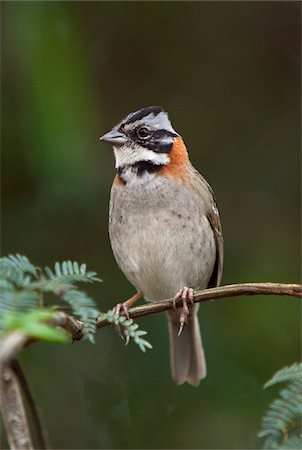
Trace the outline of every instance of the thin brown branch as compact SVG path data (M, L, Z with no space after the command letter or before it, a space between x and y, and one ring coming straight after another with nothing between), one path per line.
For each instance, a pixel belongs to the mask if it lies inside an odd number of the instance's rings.
M7 437L10 449L15 450L33 450L33 444L30 435L28 423L17 377L14 371L10 366L6 366L0 373L0 400L2 415L7 433Z
M289 296L298 298L302 298L302 284L266 283L244 283L242 284L235 284L212 288L200 291L194 293L194 302L197 303L239 296L248 295L266 295ZM144 304L140 306L132 308L129 311L130 318L137 318L148 315L166 311L173 309L172 298L156 302ZM97 325L98 328L102 328L111 324L106 320L98 320ZM176 303L176 307L181 307L183 302L179 299Z
M15 374L17 378L23 394L31 417L32 427L34 431L34 434L37 448L42 449L49 449L50 447L49 440L46 428L44 426L41 418L41 414L35 402L28 384L24 373L22 368L18 360L14 359L11 363L11 367Z
M81 340L83 337L85 333L84 332L84 323L76 319L72 316L70 316L65 313L61 311L59 311L56 315L54 323L55 325L60 327L64 329L70 335L73 340Z

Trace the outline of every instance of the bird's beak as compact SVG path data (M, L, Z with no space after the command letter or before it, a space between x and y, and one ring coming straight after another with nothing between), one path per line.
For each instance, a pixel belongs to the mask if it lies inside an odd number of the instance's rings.
M110 143L114 145L119 145L123 144L127 142L127 138L124 134L113 128L112 130L100 137L100 140L104 142Z

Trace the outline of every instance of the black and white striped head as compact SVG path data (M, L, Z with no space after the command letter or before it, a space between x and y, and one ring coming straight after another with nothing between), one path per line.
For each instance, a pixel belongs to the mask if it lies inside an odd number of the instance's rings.
M107 133L100 138L103 141L113 144L116 163L116 168L120 169L127 166L134 166L144 162L157 166L167 165L170 161L169 157L169 153L172 148L174 140L179 135L173 128L166 112L161 107L155 106L151 106L139 110L128 115L115 126Z

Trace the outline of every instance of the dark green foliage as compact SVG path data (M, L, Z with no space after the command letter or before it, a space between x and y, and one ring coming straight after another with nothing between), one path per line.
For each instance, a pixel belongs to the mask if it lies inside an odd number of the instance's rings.
M85 292L78 289L76 283L101 282L96 273L87 270L86 264L80 264L70 261L56 262L52 271L48 266L43 271L31 264L27 257L18 254L0 258L0 331L10 331L18 329L29 336L50 342L66 342L67 334L62 330L51 326L51 321L54 316L54 311L66 307L63 302L67 303L71 313L85 324L85 338L93 342L96 329L96 319L100 316L114 324L123 326L126 343L131 339L145 352L146 348L152 348L151 344L142 338L147 332L138 329L138 325L134 323L132 319L128 320L123 316L117 318L111 310L106 314L101 314L94 302ZM48 293L53 294L50 308L45 308L44 297Z
M97 309L93 300L84 292L78 289L76 283L101 281L94 272L87 272L85 263L80 265L76 262L66 261L62 263L55 262L54 272L47 267L43 270L36 267L24 256L17 254L16 256L12 255L0 259L0 329L21 329L34 337L43 337L35 335L41 330L45 340L47 334L45 321L50 319L50 311L44 306L44 293L53 293L57 299L51 306L59 309L64 307L63 302L67 303L71 309L71 313L85 323L85 337L93 342L93 335L96 329L95 322L100 313ZM58 342L62 340L62 331L56 329ZM51 331L48 335L51 342L56 338ZM37 314L37 308L46 313L41 315Z
M302 363L296 363L289 367L286 367L277 372L264 386L265 389L277 383L287 381L287 386L279 392L279 397L271 403L266 413L262 419L261 430L257 436L265 439L263 447L270 449L295 449L302 448L302 440L298 433L301 426L302 410Z

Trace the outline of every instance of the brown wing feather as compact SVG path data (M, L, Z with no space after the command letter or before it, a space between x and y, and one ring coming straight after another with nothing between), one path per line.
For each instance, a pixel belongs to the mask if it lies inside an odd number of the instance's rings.
M216 259L212 275L208 284L208 288L218 286L220 283L222 275L223 263L223 239L222 230L219 213L214 193L211 187L208 183L198 171L192 166L190 167L193 171L194 183L190 186L198 192L200 196L204 201L206 209L206 214L210 224L213 231L214 236L216 245Z

